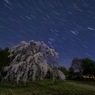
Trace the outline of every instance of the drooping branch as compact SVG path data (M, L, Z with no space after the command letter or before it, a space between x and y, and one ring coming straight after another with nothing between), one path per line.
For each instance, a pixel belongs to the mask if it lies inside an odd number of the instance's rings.
M3 79L4 80L16 80L18 84L19 81L23 81L25 82L29 79L35 80L38 79L42 79L46 77L47 77L47 76L49 72L49 76L51 76L53 80L54 79L58 77L62 79L66 78L62 75L61 71L60 71L54 67L52 67L46 59L46 58L51 57L57 58L58 57L58 53L56 53L54 49L49 48L45 43L38 41L37 42L32 40L33 41L26 42L24 41L19 44L20 45L15 46L10 49L10 56L8 57L13 58L13 59L9 66L5 67L4 70L4 71L8 73L7 74Z

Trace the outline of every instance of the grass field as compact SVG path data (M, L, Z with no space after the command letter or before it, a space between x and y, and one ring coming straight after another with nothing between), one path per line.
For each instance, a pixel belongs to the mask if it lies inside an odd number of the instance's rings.
M58 81L54 82L46 80L42 81L37 81L29 83L26 85L22 85L24 84L17 85L14 83L0 84L0 95L95 95L95 82L87 82L83 81L85 82L73 81Z

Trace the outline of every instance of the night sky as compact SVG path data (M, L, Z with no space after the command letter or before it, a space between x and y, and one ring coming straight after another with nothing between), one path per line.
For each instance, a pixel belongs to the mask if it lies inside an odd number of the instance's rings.
M28 41L30 40L43 41L51 47L55 49L59 54L59 64L64 66L69 67L71 63L71 60L75 57L83 58L85 57L89 57L93 59L95 58L95 0L0 0L0 46L1 48L10 47L17 44L21 41Z

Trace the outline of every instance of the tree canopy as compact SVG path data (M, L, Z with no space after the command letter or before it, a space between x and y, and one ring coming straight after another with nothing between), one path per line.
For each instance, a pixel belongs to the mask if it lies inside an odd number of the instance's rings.
M50 61L48 59L51 57L53 57L53 59L56 59L58 56L57 52L53 49L52 49L43 42L41 41L36 41L32 40L27 42L23 41L19 44L11 48L10 49L10 56L9 54L10 60L12 57L12 60L10 64L10 65L5 67L4 70L6 73L5 77L2 79L6 81L6 80L11 81L16 81L18 83L19 81L26 82L28 81L26 80L34 80L38 79L38 80L42 79L41 80L48 77L49 78L54 80L58 78L63 80L64 78L65 80L65 77L63 73L59 70L58 69L58 68L54 66L55 65L51 63L53 62L52 60L50 64Z
M72 61L71 66L69 72L70 74L71 72L71 76L78 75L81 76L85 76L83 75L88 76L95 76L95 61L89 58L84 58L82 59L78 58L74 58ZM72 74L73 74L74 75L72 75Z
M10 53L9 54L9 49L8 48L2 49L0 51L0 71L4 66L9 65L10 61L10 58L8 57Z
M82 58L82 65L83 71L83 75L95 75L95 63L92 59L88 58L84 58L83 60Z

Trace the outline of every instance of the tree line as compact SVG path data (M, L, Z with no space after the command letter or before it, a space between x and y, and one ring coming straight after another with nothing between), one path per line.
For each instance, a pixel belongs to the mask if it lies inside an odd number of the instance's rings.
M76 58L73 59L71 64L71 68L70 66L68 74L70 76L67 76L71 79L75 79L73 78L78 79L88 79L86 78L90 79L93 78L91 79L95 79L95 61L89 58L85 58L81 59L76 57Z
M95 61L89 58L85 58L81 59L77 57L73 59L70 67L68 71L65 67L62 67L62 66L58 68L66 75L67 79L76 79L80 80L87 79L92 79L90 78L95 79ZM5 66L9 65L9 64L11 61L12 60L8 57L10 53L9 54L9 49L7 48L3 49L0 49L0 78L2 74L3 75L2 73L4 72L2 71Z
M9 54L9 49L7 48L3 49L0 49L0 81L3 74L4 76L3 69L4 67L8 65L9 65L9 64L11 61L9 57L8 57L10 53Z
M85 58L81 59L77 57L76 57L72 60L70 68L68 70L64 67L61 66L61 67L58 68L66 75L66 78L72 80L70 79L75 80L95 80L95 61L89 58Z

